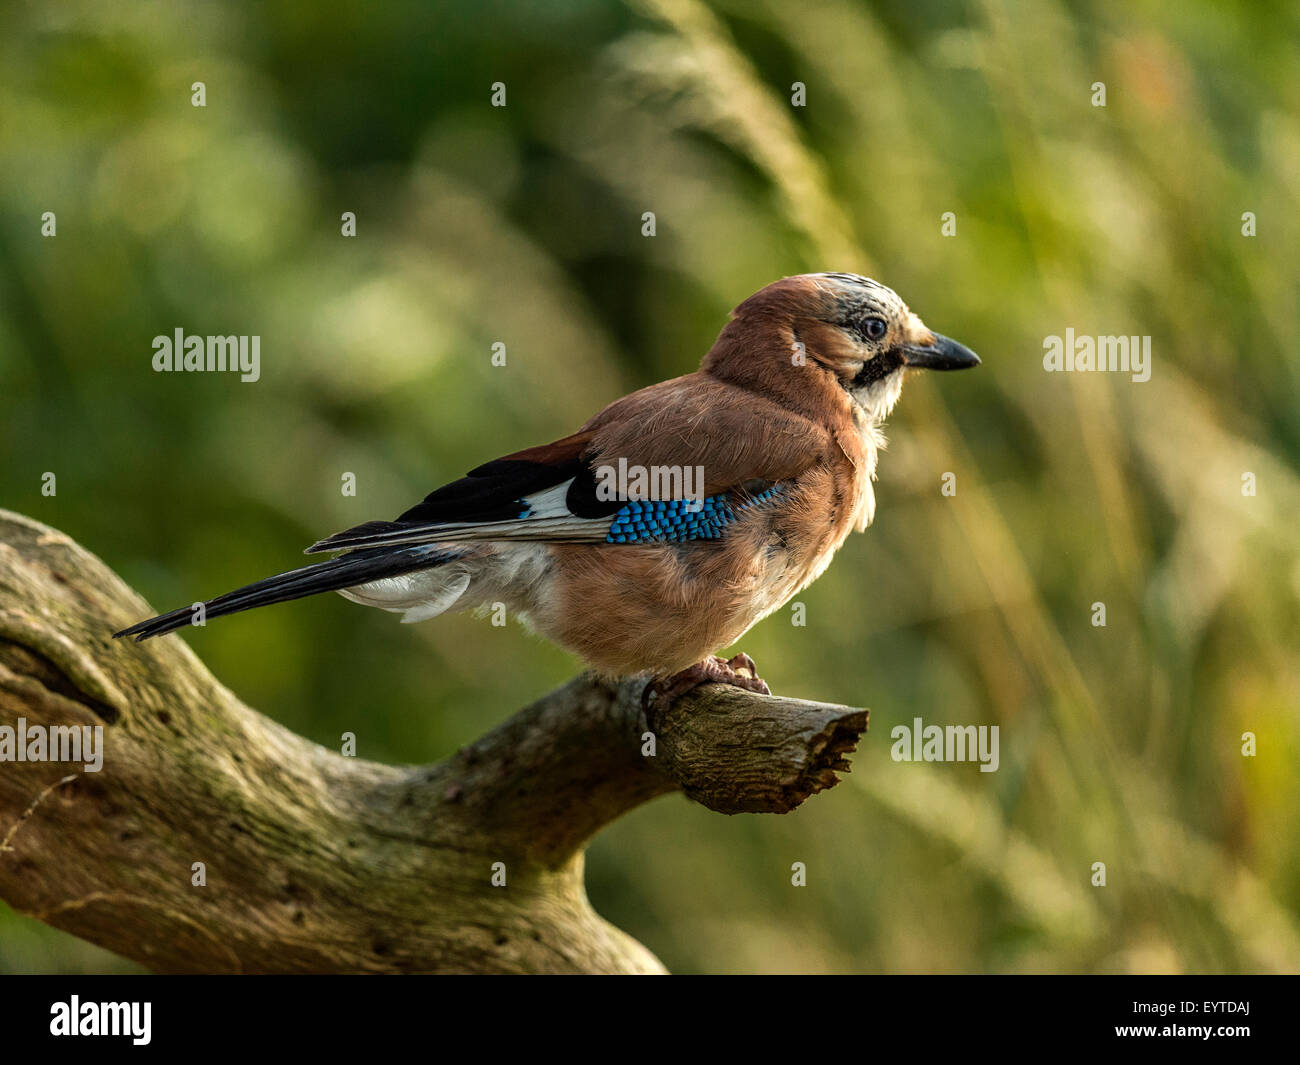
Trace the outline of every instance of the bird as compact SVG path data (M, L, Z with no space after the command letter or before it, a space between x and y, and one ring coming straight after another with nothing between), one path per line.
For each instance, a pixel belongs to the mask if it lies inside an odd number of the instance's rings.
M700 684L719 682L770 695L751 658L741 652L726 660L718 654L820 577L851 533L864 531L875 517L874 479L884 439L882 425L900 398L905 377L915 371L949 371L979 366L979 356L961 343L931 331L891 288L858 274L830 272L789 276L767 285L735 308L697 370L617 398L571 435L487 462L434 491L394 520L369 521L321 539L305 550L332 558L258 581L215 598L140 622L114 634L142 641L215 617L330 591L417 623L452 610L487 609L502 602L531 629L574 654L596 673L609 679L646 676L645 705L665 706Z

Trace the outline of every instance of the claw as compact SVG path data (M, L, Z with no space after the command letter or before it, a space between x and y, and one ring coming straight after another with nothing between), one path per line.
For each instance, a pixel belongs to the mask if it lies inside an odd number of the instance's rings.
M723 683L765 695L771 695L770 687L759 677L756 665L750 657L742 652L727 661L718 656L712 656L674 675L648 684L642 693L642 706L648 721L652 703L656 712L666 709L683 695L701 685L709 683Z

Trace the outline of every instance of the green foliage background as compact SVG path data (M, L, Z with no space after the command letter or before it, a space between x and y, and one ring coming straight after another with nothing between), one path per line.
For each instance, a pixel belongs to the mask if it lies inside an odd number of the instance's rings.
M622 392L693 369L735 304L773 278L810 270L862 271L895 287L930 324L982 353L981 371L908 383L880 469L878 519L805 595L807 627L780 612L743 641L777 691L872 707L872 728L846 782L788 817L718 817L677 798L656 801L602 833L589 852L589 891L597 908L681 971L1294 971L1300 966L1298 792L1300 657L1300 299L1300 86L1294 71L1300 9L1286 2L749 2L171 3L11 3L0 42L0 503L59 527L97 553L163 610L297 564L305 544L353 522L392 515L484 459L563 435ZM327 746L354 730L363 756L401 762L438 760L574 672L574 660L518 629L460 616L412 627L329 596L228 619L182 637L246 701ZM262 381L151 372L151 338L174 330L262 336ZM1001 770L892 762L889 730L920 715L927 722L1001 725ZM1152 379L1042 372L1043 337L1065 332L1153 336ZM128 970L123 961L8 911L0 913L0 970ZM357 213L357 238L339 236L341 212ZM808 863L808 887L789 885L793 861ZM40 237L43 211L57 212L58 237ZM658 236L641 237L641 212L657 213ZM488 106L495 81L507 84L508 107ZM207 108L190 106L192 82L206 82ZM807 84L807 107L789 106L793 82ZM357 497L340 495L342 472L358 475ZM40 495L43 472L58 474L58 496ZM493 342L507 344L508 367L491 367ZM943 472L956 473L957 496L940 497ZM1106 628L1090 625L1093 602L1107 604ZM1258 236L1242 236L1242 212L1257 214ZM957 236L940 235L944 211L956 212Z

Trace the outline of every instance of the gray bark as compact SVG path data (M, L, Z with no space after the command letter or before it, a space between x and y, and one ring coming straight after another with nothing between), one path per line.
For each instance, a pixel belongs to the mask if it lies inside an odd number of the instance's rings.
M97 774L65 762L0 762L0 896L17 910L162 972L662 972L650 950L596 915L582 882L584 845L602 826L653 797L677 790L718 812L785 812L837 780L867 723L867 711L707 685L684 697L655 721L655 755L646 758L640 682L577 677L437 765L402 769L344 756L315 745L247 707L214 679L182 640L113 641L110 633L151 613L146 603L92 555L62 534L27 518L0 510L0 726L100 725L104 728L104 764ZM191 884L194 862L206 866L206 887ZM504 863L506 886L492 885L493 863Z

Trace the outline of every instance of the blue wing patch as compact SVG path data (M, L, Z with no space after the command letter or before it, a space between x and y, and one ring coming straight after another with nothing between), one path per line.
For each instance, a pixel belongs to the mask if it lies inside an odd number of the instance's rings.
M782 485L774 485L760 492L734 501L731 493L721 493L705 498L702 502L678 499L667 501L630 501L615 512L605 543L634 544L657 542L684 542L696 540L715 540L721 538L727 526L737 521L743 512L753 507L771 503L782 491Z

